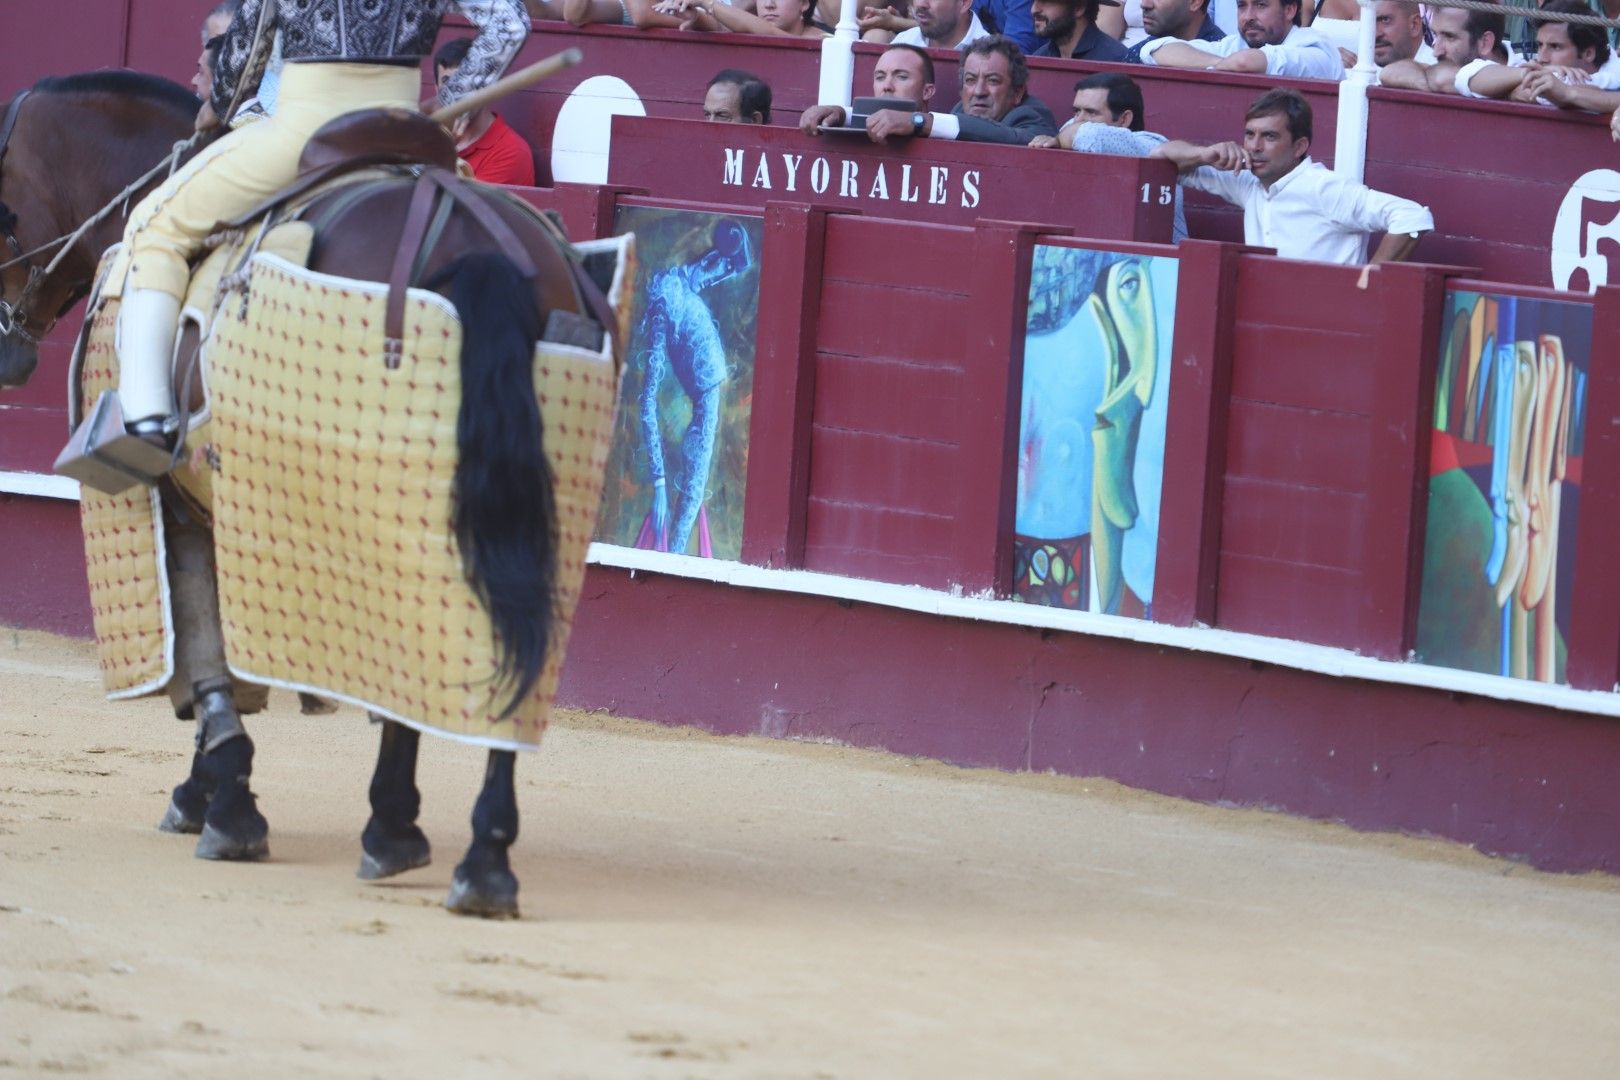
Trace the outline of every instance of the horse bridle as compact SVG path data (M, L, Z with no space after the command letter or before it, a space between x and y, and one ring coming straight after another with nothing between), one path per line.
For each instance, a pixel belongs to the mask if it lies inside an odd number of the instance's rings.
M39 251L25 253L16 235L17 215L4 202L0 200L0 231L13 257L0 265L0 270L19 263L28 266L29 276L21 294L14 303L0 296L0 337L19 336L26 344L37 347L43 334L49 332L50 326L37 335L26 328L27 317L22 310L45 273L29 259ZM32 91L23 89L12 101L0 126L0 166L2 166L21 107Z

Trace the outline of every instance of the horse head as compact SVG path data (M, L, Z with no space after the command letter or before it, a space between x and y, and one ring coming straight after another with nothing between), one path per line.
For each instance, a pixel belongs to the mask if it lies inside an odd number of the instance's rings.
M109 71L42 80L7 103L0 113L0 388L24 385L38 366L39 343L90 289L99 255L120 236L130 199L124 189L159 162L175 143L189 133L199 104L196 98L177 84L135 72ZM94 220L91 216L118 199L115 211Z

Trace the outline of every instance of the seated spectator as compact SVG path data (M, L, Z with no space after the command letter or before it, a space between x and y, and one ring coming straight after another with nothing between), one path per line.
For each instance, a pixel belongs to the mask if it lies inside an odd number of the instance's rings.
M1085 152L1145 158L1166 141L1165 136L1145 130L1145 104L1140 86L1128 76L1111 72L1091 75L1076 83L1072 117L1060 130L1056 137L1038 136L1030 141L1031 147L1058 147ZM1180 190L1178 186L1174 206L1172 242L1179 243L1187 235Z
M468 164L476 179L489 183L528 186L535 185L534 155L531 146L496 113L489 109L481 109L456 120L450 132L457 143L457 155ZM441 89L445 81L457 71L466 57L473 38L461 37L448 40L433 55L437 84Z
M1002 35L992 35L976 42L965 50L960 71L960 100L950 113L919 111L909 115L898 111L882 111L871 116L865 125L869 137L877 143L894 138L925 137L1026 146L1036 135L1057 135L1057 126L1049 109L1027 93L1028 67L1022 52L1014 42ZM813 134L828 117L842 114L833 106L820 106L803 114L800 128Z
M1422 233L1434 229L1429 209L1409 200L1382 193L1338 176L1308 156L1313 132L1310 104L1295 91L1277 89L1262 95L1246 112L1243 144L1228 142L1209 146L1167 141L1152 152L1177 164L1187 186L1214 194L1243 209L1246 244L1275 248L1280 256L1355 265L1366 261L1367 233L1378 231L1387 233L1371 259L1375 263L1403 260L1411 253Z
M1140 4L1143 26L1147 36L1128 50L1125 60L1130 63L1142 63L1141 50L1148 41L1159 38L1186 41L1198 40L1217 43L1227 36L1210 15L1208 9L1208 0L1141 0Z
M1030 6L1036 35L1043 42L1031 56L1080 59L1101 62L1123 62L1127 51L1121 43L1098 28L1097 17L1100 6L1105 4L1117 8L1119 0L1033 0Z
M1337 49L1317 32L1297 25L1300 0L1238 0L1239 32L1215 42L1158 38L1143 44L1140 55L1143 63L1161 66L1335 80L1342 80L1345 68Z
M828 32L816 24L813 17L817 0L756 0L756 15L720 0L664 0L656 6L656 12L682 18L681 29L712 31L725 31L773 36L820 38L828 36Z
M892 43L917 47L965 49L974 42L989 35L972 10L972 0L912 0L910 19L900 15L889 8L865 8L860 21L862 32L894 30Z
M639 29L658 28L679 29L688 21L685 16L667 15L657 9L658 0L559 0L552 0L546 6L557 10L561 19L575 26L598 24L633 26ZM736 0L736 5L751 13L755 10L754 0ZM525 0L535 18L551 18L535 13L539 5L536 0Z
M1509 66L1477 61L1459 70L1454 80L1454 88L1461 95L1478 98L1509 98L1530 102L1542 100L1540 92L1524 84L1533 74L1542 73L1533 85L1544 88L1553 80L1571 84L1588 84L1612 61L1606 30L1596 26L1541 20L1535 32L1536 53L1534 62L1523 66ZM1546 13L1591 14L1591 8L1582 0L1549 0L1539 9ZM1604 73L1597 88L1603 90L1620 88L1620 70L1612 68Z
M1400 61L1412 61L1422 64L1433 64L1436 60L1435 54L1424 41L1425 28L1418 4L1412 0L1380 0L1375 6L1375 22L1374 63L1381 73L1389 64ZM1355 50L1340 46L1340 53L1346 68L1352 67L1359 61Z
M770 86L758 76L736 69L724 69L715 75L707 86L703 106L704 119L709 121L768 125L770 121L772 97Z
M891 45L878 59L873 76L872 93L874 97L891 98L911 103L916 108L927 110L935 91L933 62L924 49L906 45ZM847 115L842 107L834 105L817 105L809 108L801 115L800 128L804 133L814 135L824 126L840 127L847 123Z
M1379 83L1386 88L1424 90L1440 93L1458 94L1458 75L1464 68L1469 69L1469 75L1462 80L1463 87L1481 66L1505 62L1492 58L1505 41L1505 17L1501 14L1449 8L1437 8L1431 17L1434 63L1426 64L1411 60L1398 60L1380 68Z

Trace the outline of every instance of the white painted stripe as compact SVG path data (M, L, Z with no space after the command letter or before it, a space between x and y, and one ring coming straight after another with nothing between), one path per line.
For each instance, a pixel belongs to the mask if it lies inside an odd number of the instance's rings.
M1116 638L1253 660L1325 675L1423 687L1590 714L1620 717L1620 693L1575 690L1568 687L1408 662L1385 661L1330 647L1206 627L1180 627L1140 620L939 591L802 571L774 570L738 563L592 543L586 559L598 565L712 581L738 587L823 596L927 614Z
M78 482L68 477L17 471L0 471L0 492L75 501L80 498Z

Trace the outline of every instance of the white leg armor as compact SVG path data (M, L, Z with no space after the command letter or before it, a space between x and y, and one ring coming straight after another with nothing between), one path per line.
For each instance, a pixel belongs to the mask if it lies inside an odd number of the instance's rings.
M172 364L180 311L180 301L167 293L152 289L129 289L123 297L117 324L116 337L120 373L119 398L126 423L131 425L154 418L165 421L176 412L172 386Z

